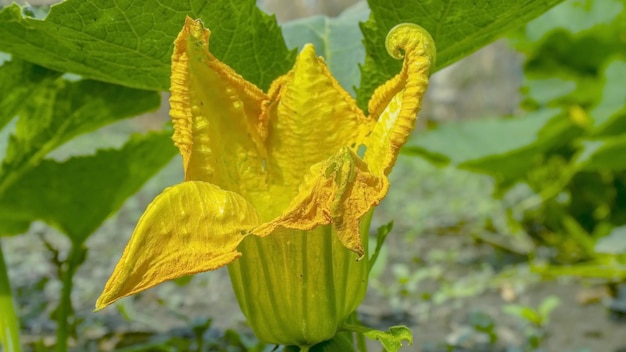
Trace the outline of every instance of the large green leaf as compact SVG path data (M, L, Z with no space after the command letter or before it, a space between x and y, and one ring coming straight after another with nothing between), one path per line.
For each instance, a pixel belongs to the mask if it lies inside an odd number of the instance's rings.
M556 7L548 11L543 15L529 23L525 30L525 34L528 40L533 41L539 41L545 34L555 30L565 30L573 34L576 34L591 29L596 26L603 26L615 20L616 18L624 8L624 0L570 0L563 3L563 5Z
M563 79L554 77L543 79L532 79L525 77L523 88L526 94L526 105L530 102L536 106L545 107L552 105L556 101L573 92L576 88L576 83L571 79Z
M469 121L454 121L443 124L437 128L414 136L403 149L403 153L419 155L434 163L451 163L456 166L474 171L490 174L497 177L501 180L521 177L537 160L546 151L569 141L582 132L571 120L554 110L546 109L515 118L482 119Z
M11 229L3 226L4 220L11 220L9 224L29 222L35 220L42 220L68 235L74 243L81 243L110 215L119 208L128 197L137 192L146 181L171 160L177 152L171 141L171 132L165 131L143 135L135 135L119 150L102 150L94 155L74 157L64 162L44 160L36 167L29 170L0 197L0 234L11 234Z
M623 40L623 34L626 29L626 0L605 0L599 1L577 0L570 0L554 8L542 16L528 23L522 35L516 37L514 42L516 47L527 55L525 67L526 74L549 76L559 75L563 78L567 76L590 77L597 75L607 60L619 53L626 54L626 47Z
M183 25L186 15L203 20L206 26L212 30L211 47L212 52L249 80L265 89L275 77L287 71L293 62L294 53L287 50L274 17L267 16L258 9L254 0L233 1L229 0L192 0L188 1L168 0L155 1L143 0L68 0L51 7L49 14L44 21L23 16L20 7L14 4L0 11L0 50L55 70L75 73L85 77L142 89L165 91L169 89L170 60L173 41Z
M626 61L622 60L614 60L607 65L604 71L605 84L602 93L602 97L598 105L591 111L595 124L594 135L613 135L626 132L626 90L623 85L626 81Z
M520 26L551 8L563 0L514 0L510 1L468 0L448 0L434 1L404 0L369 0L371 11L370 19L362 25L366 54L365 64L362 68L361 86L357 92L359 106L365 107L375 88L398 72L401 64L388 55L384 46L386 35L393 26L405 22L417 23L429 31L435 41L437 49L437 60L435 70L445 67L491 42L510 30Z
M403 152L408 153L421 153L419 149L425 149L431 153L438 154L453 164L458 165L495 155L511 153L534 143L538 140L540 132L546 123L559 112L555 110L544 110L516 118L488 118L465 121L461 120L444 123L431 130L417 134L411 137Z
M615 171L626 170L626 141L623 135L604 138L600 140L588 140L582 142L583 147L582 151L576 161L581 169L589 171L608 170Z
M7 236L20 234L25 233L29 229L31 222L27 220L21 219L7 218L0 214L0 236Z
M40 87L44 87L61 74L44 68L18 59L13 59L0 66L0 130L15 116L20 107L34 95L37 94Z
M0 195L28 169L36 166L48 153L77 135L88 132L117 120L134 116L158 107L160 100L159 93L133 89L96 81L84 80L72 82L64 79L56 79L38 89L38 94L23 102L19 110L19 117L14 134L10 137L6 155L0 171Z
M358 85L360 77L359 64L362 64L365 56L365 51L361 42L362 36L359 26L359 21L365 21L369 15L369 9L363 1L348 9L336 18L329 18L325 16L315 16L289 22L283 25L283 33L288 47L296 46L300 48L307 43L311 43L315 46L317 54L323 56L331 72L341 85L354 96L355 94L354 88Z

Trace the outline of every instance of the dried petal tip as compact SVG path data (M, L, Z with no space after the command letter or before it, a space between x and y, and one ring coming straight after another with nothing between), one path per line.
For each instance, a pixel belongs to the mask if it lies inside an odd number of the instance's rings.
M436 49L434 40L427 30L417 24L409 23L401 23L392 28L387 35L385 45L389 55L396 59L400 59L404 58L404 53L412 48L416 48L422 51L421 56L428 56L431 68L434 66L436 55Z

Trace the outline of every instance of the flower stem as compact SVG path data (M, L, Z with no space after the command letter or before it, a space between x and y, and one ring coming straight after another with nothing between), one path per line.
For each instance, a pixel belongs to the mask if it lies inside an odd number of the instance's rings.
M21 347L19 339L19 320L17 316L13 302L11 289L9 279L0 241L0 310L3 314L0 314L0 341L4 347L4 350L8 352L21 352Z

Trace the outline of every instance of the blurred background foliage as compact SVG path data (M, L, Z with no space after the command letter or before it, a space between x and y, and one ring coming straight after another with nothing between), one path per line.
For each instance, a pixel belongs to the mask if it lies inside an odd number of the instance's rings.
M391 176L392 190L377 212L374 224L393 229L372 273L370 293L359 311L365 323L382 328L395 323L412 326L416 349L426 351L624 351L624 317L626 313L626 91L626 0L567 0L500 41L434 75L421 119ZM180 161L170 142L171 129L166 124L167 108L158 93L83 79L5 56L0 74L0 92L14 92L0 96L0 154L4 160L0 172L0 233L31 235L2 238L24 332L23 339L28 350L125 351L270 351L273 347L257 342L245 327L223 271L169 283L117 305L117 309L92 315L93 304L145 205L164 187L181 181ZM358 65L365 55L356 21L366 21L371 13L365 4L352 1L294 1L291 7L277 0L265 0L258 5L279 17L288 49L302 45L303 37L314 43L342 84L354 95L361 79ZM47 8L34 6L22 11L43 18ZM59 343L63 329L70 338L68 347ZM94 116L75 112L96 111Z
M625 178L626 156L626 91L623 87L626 70L626 15L623 1L569 1L528 24L525 30L511 35L511 45L525 55L521 108L525 111L521 116L507 116L443 123L415 135L403 152L420 156L438 165L453 165L458 168L491 175L497 183L493 196L499 199L519 198L507 207L509 232L520 235L508 249L544 260L547 265L534 268L544 273L565 274L596 277L618 282L626 277L626 237L622 226L626 224ZM536 256L536 246L546 246L553 249L548 257Z

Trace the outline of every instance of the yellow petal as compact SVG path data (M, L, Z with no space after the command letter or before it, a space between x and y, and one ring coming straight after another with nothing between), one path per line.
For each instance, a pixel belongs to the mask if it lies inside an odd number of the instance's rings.
M386 177L379 177L370 173L367 166L351 149L344 147L337 153L327 160L313 166L307 174L298 194L281 216L252 230L257 236L264 236L272 232L279 226L292 229L309 230L319 225L333 223L340 241L345 247L361 256L365 253L360 238L359 226L361 218L383 198L388 189L388 182Z
M400 148L406 141L414 126L421 104L422 97L427 88L430 69L434 65L435 51L434 42L426 30L414 24L402 24L393 28L388 35L386 43L387 49L391 55L397 58L401 58L400 48L404 53L404 59L402 71L375 91L369 103L368 108L371 117L378 120L373 130L365 142L366 149L364 160L369 166L373 173L388 175L396 160Z
M216 269L230 263L241 255L236 249L239 244L249 232L258 222L257 214L250 204L240 196L232 192L222 190L215 185L198 181L190 181L168 188L150 204L140 219L134 232L122 256L96 304L96 309L101 309L119 299L147 289L165 281L183 276Z
M187 17L184 27L176 39L172 61L170 111L173 121L175 132L173 138L183 157L186 180L200 180L215 184L226 190L232 190L244 195L248 189L258 189L264 185L263 157L264 153L259 119L262 102L268 98L264 93L217 59L208 51L210 32L204 28L201 22Z
M364 137L371 129L372 121L364 116L351 97L337 82L330 73L321 58L317 58L313 46L307 44L299 54L293 69L288 73L273 82L269 92L270 100L264 107L262 119L267 120L268 128L266 145L268 156L267 168L270 185L283 185L287 187L286 192L293 196L297 192L298 186L311 166L326 159L344 146L358 147Z

